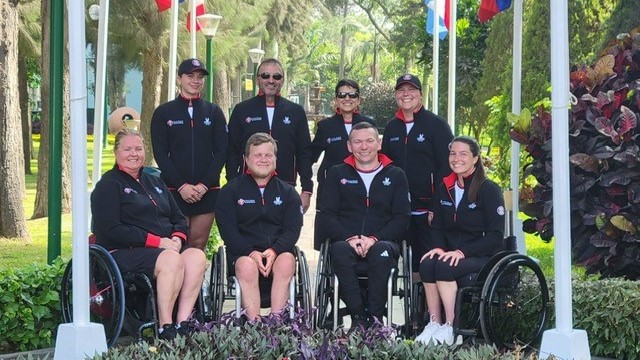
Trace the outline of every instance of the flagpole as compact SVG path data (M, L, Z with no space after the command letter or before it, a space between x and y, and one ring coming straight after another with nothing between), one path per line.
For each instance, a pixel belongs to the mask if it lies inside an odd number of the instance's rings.
M513 7L514 14L513 27L513 51L512 84L512 102L511 113L518 115L521 113L521 94L522 72L522 46L523 0L514 0ZM510 226L511 234L515 236L517 240L517 249L522 255L527 253L522 226L522 220L518 217L519 209L519 196L520 176L519 172L520 164L520 144L512 139L511 144L511 167L510 178L512 203L511 222Z
M93 125L93 137L94 135L93 154L92 188L94 188L102 173L101 169L102 149L104 122L105 97L106 61L108 30L109 0L100 0L100 6L98 24L98 35L96 51L96 59L95 70L96 74L95 95L95 103Z
M432 100L433 102L431 110L434 114L438 115L439 77L439 47L440 20L439 1L446 1L444 0L433 0L433 4L434 6L433 10L434 14L433 37L432 62L433 85L432 94L433 92Z
M169 66L167 79L168 83L167 90L167 101L170 101L175 98L176 92L176 68L177 46L177 37L178 15L178 0L172 0L172 6L171 4L172 14L172 18L170 40Z
M570 100L569 73L568 14L568 0L550 0L551 67L552 103L552 153L553 211L554 255L555 299L556 329L546 330L543 334L540 352L540 359L546 359L551 356L562 359L591 359L587 331L573 329L572 314L571 244L570 194L569 167L569 104Z
M190 3L190 15L189 19L190 23L191 47L191 56L192 58L196 58L196 32L197 34L196 27L196 0L191 0ZM206 65L209 66L209 64Z
M448 64L449 68L448 73L448 109L447 113L449 126L454 134L456 133L455 122L456 84L456 42L456 38L457 0L450 0L449 7L449 11L450 15L449 20L449 59Z

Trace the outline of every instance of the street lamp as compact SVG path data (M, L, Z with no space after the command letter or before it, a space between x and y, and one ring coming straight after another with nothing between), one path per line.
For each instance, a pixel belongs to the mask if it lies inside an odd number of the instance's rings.
M256 85L257 67L265 53L265 51L259 48L253 48L248 51L250 57L253 64L253 79L252 77L253 85L253 90L254 96L255 96L257 92Z
M209 76L207 76L206 85L206 99L213 103L213 82L214 70L213 65L212 42L213 37L215 36L220 22L223 17L216 14L205 14L197 16L197 22L206 38L206 64L209 72Z

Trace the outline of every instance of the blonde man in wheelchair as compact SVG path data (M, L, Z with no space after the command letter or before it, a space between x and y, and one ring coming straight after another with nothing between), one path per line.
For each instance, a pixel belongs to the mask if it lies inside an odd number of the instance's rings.
M215 210L218 227L227 250L228 263L232 265L242 290L242 306L248 320L259 320L260 313L261 297L269 295L260 292L270 292L271 313L279 314L286 307L289 296L289 284L295 272L295 264L294 249L300 235L303 217L302 202L295 188L275 176L277 148L275 140L267 133L255 133L247 140L245 155L247 172L229 182L220 191ZM270 290L260 284L267 279L271 280Z

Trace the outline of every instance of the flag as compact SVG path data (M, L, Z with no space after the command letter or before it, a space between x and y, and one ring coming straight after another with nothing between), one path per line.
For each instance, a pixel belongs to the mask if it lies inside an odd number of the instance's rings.
M171 8L172 2L172 0L155 0L155 1L157 5L159 13L160 12L162 12ZM181 3L185 1L186 0L179 0L179 3Z
M510 0L481 0L478 12L479 21L483 23L486 22L492 18L497 14L510 8L512 1Z
M448 32L450 24L450 17L449 10L450 0L438 0L439 15L438 24L439 24L438 31L439 37L441 40L445 38ZM435 15L434 6L434 0L425 0L425 4L427 5L427 16L426 31L430 34L434 34Z
M200 15L204 15L206 11L205 12L205 7L204 0L189 0L191 1L195 1L196 15L196 17ZM191 19L190 18L191 14L189 10L186 19L186 25L187 29L189 32L191 31L190 26ZM196 31L200 31L200 27L197 21L196 22ZM191 9L191 5L189 5L189 9Z

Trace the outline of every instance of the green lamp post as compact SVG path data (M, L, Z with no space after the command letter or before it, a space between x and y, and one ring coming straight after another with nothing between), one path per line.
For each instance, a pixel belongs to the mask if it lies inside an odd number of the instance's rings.
M205 86L206 98L208 101L213 102L213 84L214 70L213 61L212 42L213 38L216 34L219 24L223 17L216 14L205 14L197 16L197 22L206 38L206 63L209 73L206 79L206 88Z
M253 91L254 97L257 93L256 79L257 73L257 67L260 62L262 59L265 53L265 51L259 48L253 48L248 51L250 57L253 64L253 78L252 76Z

